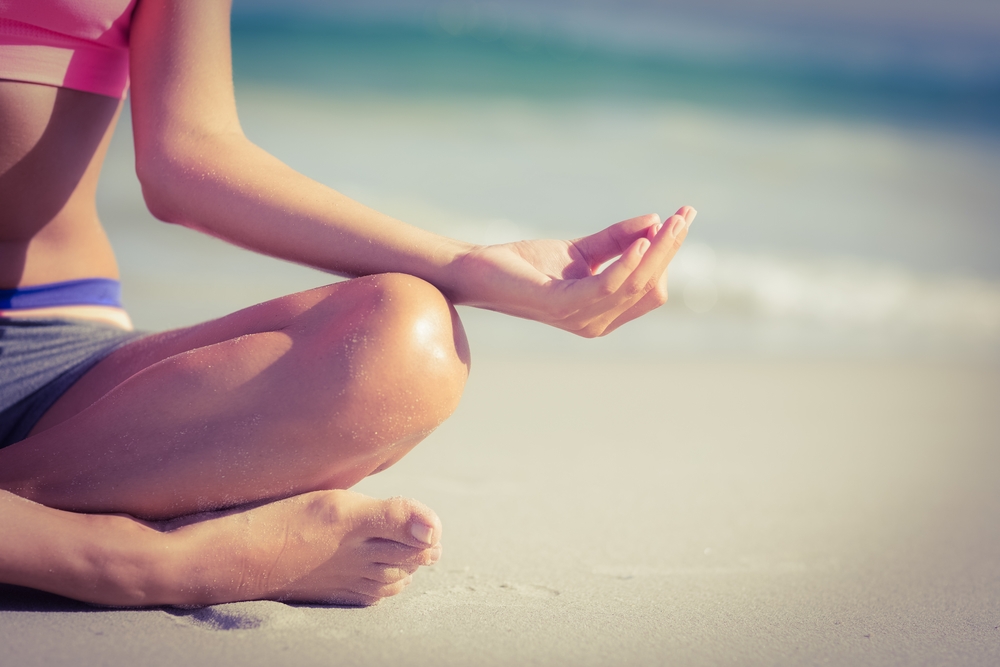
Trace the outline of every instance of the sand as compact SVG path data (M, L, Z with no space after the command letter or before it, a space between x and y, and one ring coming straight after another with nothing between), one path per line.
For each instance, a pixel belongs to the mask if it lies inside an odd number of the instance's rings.
M0 587L0 663L7 665L672 665L1000 665L1000 499L994 478L1000 466L999 374L992 368L912 362L761 359L632 361L502 355L478 360L457 415L399 465L362 483L361 490L376 495L413 495L437 509L444 522L444 557L401 595L366 610L251 602L200 609L105 610L22 589Z

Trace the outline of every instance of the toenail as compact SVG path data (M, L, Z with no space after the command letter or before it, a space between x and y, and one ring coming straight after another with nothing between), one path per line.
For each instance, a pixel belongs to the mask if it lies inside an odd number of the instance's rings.
M414 538L423 543L428 545L432 544L431 540L434 531L433 527L417 522L411 523L411 533Z

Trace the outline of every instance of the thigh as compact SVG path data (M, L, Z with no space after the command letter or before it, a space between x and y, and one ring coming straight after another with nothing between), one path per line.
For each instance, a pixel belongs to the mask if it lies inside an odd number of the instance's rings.
M250 335L287 329L302 314L322 303L326 317L335 318L338 314L335 310L350 308L354 305L350 289L343 289L349 282L330 285L278 298L240 310L218 319L179 329L151 334L118 349L97 364L71 386L48 410L34 427L29 435L38 434L72 417L92 405L113 389L144 369L173 356Z

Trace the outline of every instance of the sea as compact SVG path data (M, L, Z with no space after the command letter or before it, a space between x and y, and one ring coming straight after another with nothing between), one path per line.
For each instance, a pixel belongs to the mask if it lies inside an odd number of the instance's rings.
M1000 360L1000 5L993 1L796 3L786 0L680 2L559 0L548 2L338 2L235 0L232 37L234 73L241 122L249 138L294 168L379 210L432 231L475 242L496 243L532 237L575 238L636 215L655 212L665 217L686 203L700 210L687 241L671 266L668 305L600 340L583 340L529 321L462 308L475 354L669 359L730 357L925 359L996 365ZM101 178L98 206L121 262L126 304L139 328L156 330L188 325L270 298L336 280L330 275L247 252L154 219L146 212L134 173L129 115L126 109Z

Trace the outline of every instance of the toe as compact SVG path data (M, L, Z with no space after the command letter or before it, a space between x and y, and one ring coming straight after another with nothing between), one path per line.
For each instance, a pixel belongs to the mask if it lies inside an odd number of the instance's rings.
M367 542L364 554L368 561L375 564L392 565L408 565L419 566L432 565L438 561L442 553L441 544L425 549L419 549L388 540L372 539Z
M436 514L423 504L411 499L393 498L385 501L376 501L355 525L368 537L385 539L418 548L425 548L437 544L440 540L442 530L440 521Z
M376 564L367 569L365 577L386 584L391 584L410 577L419 567L419 565L382 565Z
M403 578L390 583L383 582L372 579L360 579L355 588L355 592L361 595L380 599L382 598L394 596L402 592L412 581L412 576L408 575Z

